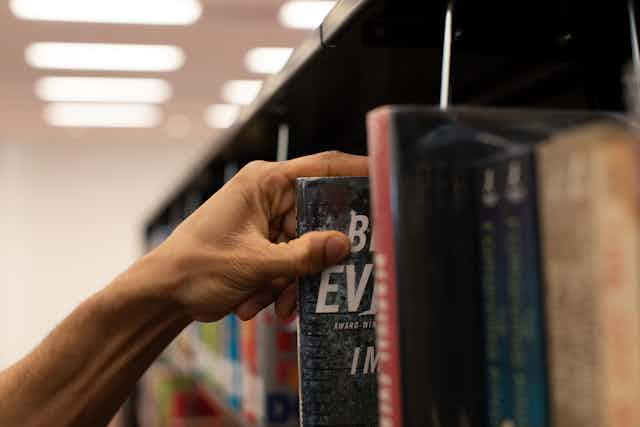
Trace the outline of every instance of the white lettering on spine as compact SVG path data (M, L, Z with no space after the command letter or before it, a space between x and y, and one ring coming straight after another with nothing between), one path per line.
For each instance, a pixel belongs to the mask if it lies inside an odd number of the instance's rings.
M364 374L371 373L375 373L377 369L378 364L379 356L380 355L376 354L375 347L369 346L366 351L364 367Z
M365 309L360 307L363 303L364 296L368 288L373 286L373 264L365 264L359 278L354 264L348 264L331 267L322 272L318 292L318 297L316 305L316 313L337 313L341 311L352 313L356 313ZM345 274L346 290L346 304L339 298L330 299L330 295L339 293L340 282L337 283L331 279L335 279L334 274ZM365 312L360 313L361 316L372 315L376 314L376 300L374 291L372 291L369 306ZM331 305L328 301L334 301Z
M376 289L375 286L372 292L370 308L368 310L362 313L360 313L360 316L375 315L376 313L377 308L376 301Z
M359 310L360 304L373 269L373 264L366 264L356 287L356 274L354 265L346 265L347 285L347 292L348 312L356 312Z
M354 350L353 358L352 362L351 371L351 375L356 375L358 365L359 361L360 351L360 347L356 347Z
M351 218L348 233L352 245L351 252L354 253L361 251L366 245L367 240L366 236L366 232L369 227L369 218L365 215L358 215L355 211L351 211Z
M392 392L393 388L393 378L389 375L386 367L388 363L392 363L391 352L391 336L392 332L389 327L389 305L387 300L388 290L386 257L378 252L375 256L375 288L377 295L376 331L377 339L377 356L382 364L378 373L379 425L382 427L393 425L393 413L394 413Z
M327 269L322 272L316 308L316 313L335 313L339 312L339 304L327 304L327 297L329 293L338 293L338 285L331 282L331 274L339 274L344 272L344 264L339 266L335 266Z
M377 370L378 362L378 358L374 346L367 346L365 356L364 365L362 369L362 375L374 374ZM360 365L360 356L362 352L361 347L355 347L352 360L351 369L351 375L356 375L359 373L358 369Z

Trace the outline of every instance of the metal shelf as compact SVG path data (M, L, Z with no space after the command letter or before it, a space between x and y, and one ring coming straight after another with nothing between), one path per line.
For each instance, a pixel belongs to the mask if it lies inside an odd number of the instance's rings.
M284 123L289 129L289 156L293 157L329 149L335 149L358 153L366 153L365 113L383 104L438 104L441 58L446 2L442 0L419 2L404 0L342 0L316 31L296 49L284 69L267 80L258 98L244 110L236 124L215 141L209 154L149 221L149 225L172 220L171 206L180 206L190 190L206 182L212 192L222 185L222 170L226 161L275 160L278 130ZM597 109L622 110L621 69L631 55L626 2L588 4L567 0L543 0L528 2L455 0L453 19L455 33L452 62L452 104L457 105L479 105Z

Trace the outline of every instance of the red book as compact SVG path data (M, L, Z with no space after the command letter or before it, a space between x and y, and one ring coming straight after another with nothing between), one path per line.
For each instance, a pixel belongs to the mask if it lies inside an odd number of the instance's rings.
M390 207L392 203L390 164L390 119L391 111L388 107L372 112L368 117L371 199L374 220L377 226L374 231L377 248L375 256L375 287L377 295L376 331L378 358L378 389L379 425L383 427L388 426L402 426L402 420L399 346L398 313L398 304L396 292L396 264L393 231L393 219Z

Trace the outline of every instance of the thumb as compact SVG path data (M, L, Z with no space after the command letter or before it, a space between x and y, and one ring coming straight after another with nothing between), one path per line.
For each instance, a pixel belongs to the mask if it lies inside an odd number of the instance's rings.
M319 231L307 233L298 238L276 245L273 253L276 259L271 263L274 277L294 277L318 273L327 267L334 265L348 256L351 246L349 238L342 233L335 231Z

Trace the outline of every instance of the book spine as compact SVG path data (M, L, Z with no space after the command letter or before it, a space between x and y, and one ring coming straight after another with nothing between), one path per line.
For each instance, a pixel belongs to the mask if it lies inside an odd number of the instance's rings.
M567 426L600 427L602 402L598 373L600 369L599 358L596 351L599 332L597 328L596 308L597 304L596 289L597 285L595 259L591 259L590 249L596 244L595 235L590 227L593 211L591 192L592 169L588 154L590 143L581 147L576 144L552 140L538 148L537 156L541 225L541 235L545 280L545 306L548 334L548 353L550 376L551 426Z
M225 318L227 333L227 344L226 353L229 364L231 368L231 387L229 392L228 401L230 407L235 411L240 411L242 402L242 372L241 353L240 330L240 319L232 313Z
M375 284L377 304L376 323L376 341L379 360L378 371L378 406L379 426L384 427L399 427L403 425L401 371L400 363L399 344L398 311L394 230L392 211L391 176L391 140L390 131L391 109L377 111L368 116L368 130L371 191L373 216L376 226L374 233L376 242L375 267Z
M456 394L461 388L462 379L459 374L462 367L462 358L457 356L456 347L464 345L454 338L458 327L464 322L457 317L457 279L458 257L454 252L454 248L457 232L450 228L455 209L453 205L453 190L455 178L454 168L449 159L436 158L432 161L426 158L421 160L426 163L425 168L418 176L418 183L427 185L415 187L427 191L421 196L425 202L416 201L417 212L422 212L422 220L424 227L421 238L426 240L424 244L426 263L424 274L425 280L429 287L429 299L432 303L427 314L428 335L431 339L430 345L438 351L432 351L430 359L431 388L433 399L431 412L434 424L453 425L455 421ZM456 223L456 228L462 225Z
M243 368L242 377L242 388L243 392L242 407L242 414L244 419L248 426L264 426L264 416L263 412L264 404L264 398L262 386L261 367L259 363L259 353L257 331L257 318L241 323L241 338L242 364Z
M546 427L548 423L548 404L547 375L545 349L545 334L543 322L543 304L541 278L539 267L539 252L537 222L536 194L532 156L528 151L507 156L505 160L506 174L500 223L504 231L505 277L508 300L508 314L513 403L513 418L517 427Z
M628 134L613 136L599 145L594 160L594 178L595 218L597 245L593 248L599 268L598 277L598 329L602 332L598 338L602 369L601 376L603 414L604 420L600 425L606 427L631 426L636 427L640 425L640 340L640 268L638 261L640 254L639 246L640 224L637 207L637 157L633 144L637 143L635 136Z
M301 340L300 326L300 319L298 315L296 318L296 349L298 370L297 374L298 392L298 422L300 426L304 426L303 413L303 403L302 380L302 371L301 348L300 344ZM298 300L298 304L301 302ZM298 199L299 204L300 199Z
M300 315L300 311L303 306L304 302L301 289L298 289L298 315L296 321L297 341L298 375L298 385L299 393L298 401L299 425L302 427L306 426L306 422L303 409L306 404L305 397L305 393L303 389L303 350L301 345L303 340L302 333L302 323ZM305 190L306 183L298 180L297 185L297 199L296 204L298 217L310 215L308 214L307 209L308 204L306 199L307 193ZM298 236L302 235L304 231L301 227L301 224L298 220L297 227L297 234Z
M485 354L486 414L488 427L499 427L512 420L512 404L511 373L509 357L509 333L507 321L507 294L504 277L502 230L500 219L504 173L503 163L501 159L481 165L476 171L476 188L478 212L477 217L478 224L479 264L482 293L484 320Z
M591 126L585 129L569 132L540 147L538 154L540 206L546 287L546 307L548 327L552 426L577 425L588 427L639 426L640 418L637 403L640 399L640 325L638 253L637 177L636 156L629 142L636 139L606 127Z
M277 318L273 304L259 314L257 318L257 332L259 363L259 378L262 390L263 413L263 426L268 427L291 427L299 425L298 420L298 379L295 318L285 321Z
M477 242L477 216L474 193L474 170L468 165L453 165L451 179L451 214L450 219L455 226L452 231L452 254L454 268L451 268L452 282L444 285L450 290L447 296L451 309L446 319L453 327L453 336L449 386L452 390L450 403L451 407L450 425L483 425L486 417L484 409L485 403L485 394L481 392L484 388L484 355L482 317L482 294L479 277ZM457 386L451 388L451 381Z

